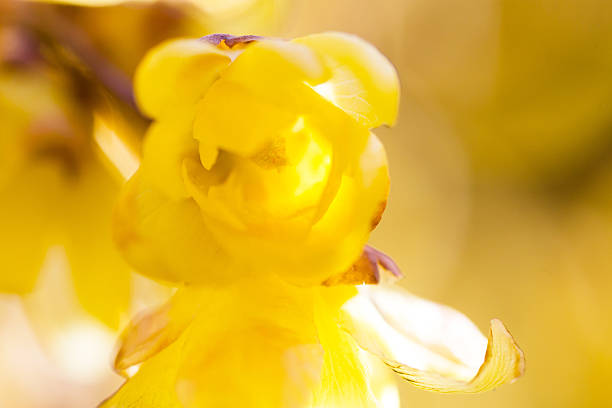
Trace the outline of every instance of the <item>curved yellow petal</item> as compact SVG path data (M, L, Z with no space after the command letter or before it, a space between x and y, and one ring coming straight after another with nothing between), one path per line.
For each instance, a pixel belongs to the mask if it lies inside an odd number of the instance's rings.
M502 323L496 319L492 320L488 340L467 317L451 308L421 299L397 287L385 286L359 287L359 294L344 305L342 311L342 325L357 341L361 347L377 355L400 376L419 388L442 393L475 393L487 391L505 383L511 382L523 374L525 365L523 353Z
M192 199L172 200L144 181L138 171L126 185L115 209L113 224L115 241L129 263L141 273L164 282L204 283L216 283L230 279L231 260L217 244L204 224L198 207Z
M177 387L179 398L186 408L207 407L245 407L260 408L277 407L300 408L308 407L312 398L312 392L319 380L322 355L321 347L314 339L305 343L298 333L279 326L270 321L234 322L230 320L225 329L193 339L198 348L198 353L190 353L190 358L185 360L177 380Z
M146 311L133 319L123 332L119 341L120 347L117 353L114 363L115 370L121 373L133 366L141 363L151 358L176 341L196 316L202 303L206 298L202 290L187 289L179 289L175 295L166 303L154 309Z
M64 194L65 202L62 207L62 229L66 235L64 245L70 266L74 287L79 301L85 310L116 331L119 327L120 319L127 314L131 295L131 278L128 266L113 243L111 227L112 214L114 203L119 193L119 186L112 174L108 173L101 163L92 162L81 168L78 182L73 184Z
M52 242L52 229L55 212L62 191L62 173L52 164L42 162L27 167L18 172L14 173L8 182L0 187L0 261L1 265L0 278L0 291L23 294L29 292L33 289L48 248Z
M141 167L142 177L149 183L173 199L179 199L188 197L182 178L182 163L185 158L197 158L198 145L192 134L194 116L192 107L179 109L175 109L161 121L155 122L148 129L143 146L143 157Z
M362 349L359 349L358 356L361 363L364 367L367 380L372 395L376 403L376 408L400 408L400 397L398 387L396 383L397 379L393 372L389 370L387 365L376 356Z
M348 269L360 256L373 225L380 217L381 207L386 202L389 189L389 179L387 158L383 145L374 134L370 134L367 144L358 157L351 165L350 170L342 177L342 181L337 193L322 217L313 227L306 245L314 253L320 253L328 266L320 265L321 260L315 257L306 263L310 268L331 271L335 274Z
M175 386L180 363L184 357L183 347L185 339L181 338L142 364L137 373L123 384L121 388L110 397L101 403L97 408L143 408L152 407L175 408L184 408L178 398Z
M178 105L187 107L197 102L223 69L229 65L231 61L230 53L223 51L211 44L195 39L180 39L165 42L153 48L144 58L137 70L134 78L136 99L144 113L154 118L159 118L169 109L175 109Z
M317 131L332 144L331 168L327 184L312 222L317 221L327 208L338 190L342 174L351 161L360 154L367 142L369 135L369 131L339 108L330 103L304 83L296 80L290 86L276 85L263 86L261 81L240 81L229 72L223 79L216 82L201 102L194 128L194 136L200 143L200 157L204 167L209 168L213 165L217 157L218 149L223 149L243 157L253 157L276 139L305 123Z
M251 279L238 278L236 284L214 291L205 298L205 306L192 324L185 346L185 359L178 374L176 386L179 398L186 408L197 407L278 407L299 408L311 406L312 392L320 378L322 351L317 339L312 317L312 302L313 290L296 288L279 280L257 276Z
M116 394L103 403L103 408L158 407L256 407L320 408L324 407L397 408L397 395L393 384L385 375L379 375L377 367L368 362L355 342L338 324L338 311L342 304L356 292L352 286L329 288L298 288L274 278L239 278L235 284L215 289L196 289L189 287L180 290L167 305L137 320L124 338L122 350L129 352L123 355L125 366L141 363L138 370Z
M306 45L317 53L325 62L332 74L329 80L321 84L315 84L315 89L344 110L365 126L372 128L383 124L394 125L398 110L400 89L398 75L392 64L375 47L356 36L344 33L328 32L303 37L293 40L294 43Z
M282 105L271 103L255 94L247 87L241 84L222 79L215 82L199 104L196 119L194 125L194 138L200 142L200 154L203 165L210 170L216 159L216 153L218 149L226 150L242 157L249 157L254 155L285 130L291 129L298 118L298 112Z
M330 204L322 216L305 236L292 236L286 233L262 239L263 231L251 231L232 213L220 204L215 207L210 207L215 201L210 199L205 188L198 188L197 175L207 171L196 165L184 166L187 170L185 177L189 189L204 212L214 214L206 216L206 225L228 255L260 273L275 273L299 285L321 284L325 279L339 272L348 269L359 256L366 242L374 220L379 217L380 207L386 200L389 184L386 155L382 145L375 135L370 135L367 144L341 175L337 193L332 196Z
M350 336L341 330L338 319L338 308L343 300L355 292L353 287L335 287L333 288L322 288L317 296L314 307L314 314L319 340L325 352L322 371L321 385L315 390L315 398L313 407L340 407L375 408L379 406L376 395L371 388L366 368L361 362L358 346Z
M329 77L330 72L323 63L323 59L307 46L286 41L271 39L266 39L253 43L239 55L229 68L222 73L222 77L231 81L248 85L252 89L270 93L270 87L281 88L304 82L315 84L321 83Z

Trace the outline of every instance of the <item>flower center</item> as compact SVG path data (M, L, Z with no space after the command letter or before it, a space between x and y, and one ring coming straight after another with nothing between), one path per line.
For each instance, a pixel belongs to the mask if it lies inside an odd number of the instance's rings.
M245 158L230 154L232 162L231 172L223 184L211 187L209 195L223 200L225 205L230 207L247 226L268 232L275 231L301 230L308 226L324 189L331 166L331 147L328 141L309 125L303 117L299 117L291 128L271 141L266 147L250 158Z

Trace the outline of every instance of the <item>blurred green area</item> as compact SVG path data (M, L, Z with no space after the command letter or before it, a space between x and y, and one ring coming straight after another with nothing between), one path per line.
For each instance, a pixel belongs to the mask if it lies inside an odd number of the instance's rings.
M611 403L606 388L612 380L612 349L608 344L612 334L612 88L612 3L594 0L476 0L468 2L459 0L287 0L280 23L267 31L286 38L329 29L354 33L375 44L397 66L402 84L401 118L395 128L377 130L386 147L391 168L392 186L388 209L371 242L394 258L406 274L403 285L416 294L450 305L468 314L484 331L493 316L503 319L527 355L527 374L515 384L479 396L447 396L427 393L401 384L404 407L606 407ZM96 9L62 8L61 14L89 35L95 47L129 76L146 47L178 34L197 36L203 26L171 7L138 5ZM213 23L216 31L242 31L238 20Z

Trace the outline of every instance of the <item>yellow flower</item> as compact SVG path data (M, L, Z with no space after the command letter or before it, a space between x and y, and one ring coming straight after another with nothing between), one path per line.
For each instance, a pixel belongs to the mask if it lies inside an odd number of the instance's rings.
M63 246L69 260L72 279L80 302L85 309L112 328L118 328L120 317L128 308L130 275L125 264L113 246L109 224L114 200L119 191L120 182L97 156L92 142L88 135L93 131L88 116L75 104L59 76L41 67L16 70L0 66L0 119L3 129L0 147L0 222L2 233L0 240L0 258L3 268L0 274L0 291L23 294L33 291L48 248L57 245Z
M200 286L183 288L164 306L136 318L124 333L115 363L117 370L130 378L118 392L102 404L101 408L147 407L376 407L392 408L400 406L395 385L387 373L368 360L369 354L377 356L404 379L423 389L446 393L474 393L488 390L519 377L524 369L523 355L511 336L499 320L492 320L488 341L466 317L450 308L418 298L389 283L358 286L343 285L300 288L278 280L244 279L222 288ZM371 275L372 269L359 266L348 274L354 279Z
M27 297L29 305L43 292L44 278L39 272L54 255L48 255L50 247L61 247L69 262L70 281L84 310L116 331L131 302L130 285L133 276L113 244L110 225L112 209L122 183L137 160L133 152L139 149L140 140L147 121L135 109L130 82L122 72L132 72L145 51L172 33L188 32L188 19L174 17L166 10L157 7L86 9L67 9L32 3L6 2L0 6L0 110L2 133L0 139L0 223L3 232L0 253L0 259L5 267L0 273L0 292L36 295ZM69 318L55 309L32 306L30 316L46 339L48 327L58 331ZM129 20L134 31L127 41L115 41L116 26ZM118 152L125 156L110 158L123 174L119 177L108 159ZM151 28L153 21L158 22L154 34L143 31L143 27ZM110 17L114 23L112 31L106 21ZM44 315L53 309L55 314ZM68 293L61 293L64 300Z
M188 283L220 282L235 279L237 275L275 274L294 283L314 285L347 268L358 257L385 204L388 188L387 160L381 142L368 129L393 122L397 113L398 81L393 66L369 44L345 34L323 34L287 41L213 36L198 40L178 40L160 45L145 58L135 76L136 97L143 111L155 119L145 142L142 167L128 185L117 210L116 237L128 260L141 272L164 281Z
M114 367L129 379L120 390L101 405L105 408L144 407L398 407L395 385L368 357L377 356L403 378L421 388L446 393L472 393L488 390L519 377L524 369L523 354L501 322L492 320L488 339L463 315L447 307L422 300L393 285L399 271L391 259L364 244L381 217L388 191L387 161L381 143L368 129L394 122L397 112L399 86L394 68L374 47L355 37L339 33L325 33L286 41L215 34L198 40L177 40L161 45L146 56L136 75L136 95L142 109L156 120L148 132L141 168L128 184L119 202L115 221L116 237L127 258L142 272L180 287L168 304L136 318L124 333Z

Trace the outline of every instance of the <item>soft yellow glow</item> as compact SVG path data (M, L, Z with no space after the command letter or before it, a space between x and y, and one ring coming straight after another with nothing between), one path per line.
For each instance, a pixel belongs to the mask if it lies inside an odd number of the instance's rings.
M395 385L388 385L383 388L379 399L379 403L381 408L399 408L400 402L399 391Z
M140 369L141 365L139 364L126 368L124 371L125 374L130 378L137 374Z
M377 403L377 408L400 408L400 400L399 393L394 376L387 365L382 362L379 358L364 350L360 349L358 354L360 362L362 363L366 373L371 391Z
M293 134L294 133L297 133L301 131L305 128L305 121L303 116L300 116L296 121L292 129Z
M130 178L135 172L139 165L139 161L135 154L129 149L114 130L110 128L104 120L99 115L94 115L94 127L93 134L95 142L113 165L120 173L124 179Z
M330 80L326 82L322 83L313 87L314 90L323 97L335 105L337 105L337 94L334 85Z
M61 371L67 380L83 384L90 384L100 381L110 374L109 357L112 353L115 342L116 333L106 327L85 311L78 301L71 278L70 269L64 248L60 246L53 246L48 251L34 292L25 298L24 304L29 313L35 331L39 333L43 347L47 349L49 358Z
M68 378L76 382L89 383L97 381L108 374L108 358L102 357L111 355L115 343L114 333L90 320L77 323L56 334L53 340L51 353L54 359Z
M307 146L306 150L302 159L296 167L299 178L299 183L294 192L295 197L299 196L310 189L318 183L322 182L325 178L329 171L331 159L329 154L325 152L320 144L311 136Z

